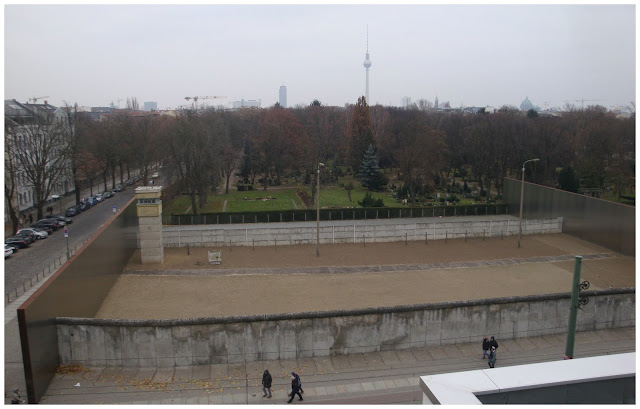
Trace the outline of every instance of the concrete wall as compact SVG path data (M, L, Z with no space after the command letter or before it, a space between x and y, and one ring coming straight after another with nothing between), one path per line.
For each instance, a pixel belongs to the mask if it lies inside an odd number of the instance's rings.
M635 256L635 207L603 200L534 184L524 182L523 218L532 218L563 217L563 232L597 244L626 255ZM519 213L520 201L520 195L522 184L519 180L504 178L504 198L513 214Z
M355 311L339 311L180 320L112 320L77 318L57 318L59 352L61 364L81 364L87 366L118 366L145 367L250 362L260 360L289 359L400 349L480 341L483 335L495 335L497 340L567 333L570 293L539 296L515 297L458 302L364 309ZM578 314L578 330L583 331L607 328L635 326L635 289L621 289L604 291L584 291L590 301Z
M495 237L517 235L519 229L518 218L502 217L502 219L490 219L480 216L457 217L455 222L440 218L424 218L412 223L382 223L378 224L363 222L350 224L346 222L321 222L320 231L320 243L357 243L388 242L410 240L439 240L469 237ZM253 246L314 244L316 240L316 223L300 223L297 227L289 223L274 224L169 226L163 226L164 247L187 247L232 245L237 246ZM545 234L562 232L562 217L523 220L523 234Z

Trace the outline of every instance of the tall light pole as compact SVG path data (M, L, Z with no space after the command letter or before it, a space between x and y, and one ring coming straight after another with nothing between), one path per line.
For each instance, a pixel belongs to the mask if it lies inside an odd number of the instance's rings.
M535 162L539 161L539 158L535 158L526 161L523 163L522 172L521 189L520 204L520 208L519 227L518 246L516 247L520 248L521 244L522 228L523 204L524 190L524 185L525 167L526 163L531 162Z
M319 238L320 216L320 199L319 195L320 189L320 167L324 167L324 164L320 162L318 163L317 172L317 189L316 193L317 209L317 226L316 233L317 231L316 252L316 256L319 256Z

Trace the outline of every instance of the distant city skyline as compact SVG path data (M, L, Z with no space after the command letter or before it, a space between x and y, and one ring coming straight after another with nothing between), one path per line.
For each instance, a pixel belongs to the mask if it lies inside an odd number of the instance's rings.
M354 104L367 91L362 56L370 52L369 86L370 104L401 106L403 97L434 102L437 94L440 105L449 102L451 106L519 106L526 97L537 107L561 107L568 103L576 105L626 106L635 101L635 23L636 9L634 4L615 5L179 5L5 5L5 98L26 102L29 98L44 97L53 105L109 106L110 102L123 107L127 98L157 102L158 110L190 105L187 96L226 95L224 100L198 101L214 105L231 106L233 101L260 101L263 108L279 102L279 86L287 83L287 106L309 105L316 98L324 105Z

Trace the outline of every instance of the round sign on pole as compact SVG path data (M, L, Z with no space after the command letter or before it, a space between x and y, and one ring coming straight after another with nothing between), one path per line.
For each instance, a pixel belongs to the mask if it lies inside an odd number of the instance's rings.
M116 205L113 205L112 208L114 215L116 212Z
M65 227L64 232L64 237L68 237L68 231Z

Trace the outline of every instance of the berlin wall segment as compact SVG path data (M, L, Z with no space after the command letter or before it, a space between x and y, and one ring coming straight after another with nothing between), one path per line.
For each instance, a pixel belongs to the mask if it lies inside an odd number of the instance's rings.
M288 359L401 349L470 342L490 332L500 339L509 339L566 333L570 294L552 294L522 297L512 297L467 301L354 310L172 320L116 320L81 318L57 318L59 352L61 364L79 364L89 366L116 366L153 367L250 362L262 360ZM592 301L583 307L578 324L578 331L635 326L635 288L589 291L584 292Z

